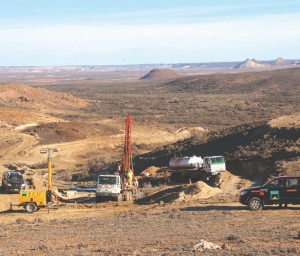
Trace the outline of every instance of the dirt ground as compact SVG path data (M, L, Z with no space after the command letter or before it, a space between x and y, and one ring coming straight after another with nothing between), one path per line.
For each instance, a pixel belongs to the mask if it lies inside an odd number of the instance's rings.
M200 238L221 246L225 244L225 249L219 250L205 250L203 255L299 255L300 251L299 220L299 207L292 207L288 209L278 209L273 207L257 212L251 212L237 203L226 204L201 204L181 203L168 205L164 204L139 205L135 203L105 203L96 206L92 205L74 207L68 206L49 213L44 209L30 215L18 210L11 213L1 212L0 255L117 255L201 255L199 251L193 249Z
M223 172L218 187L211 187L203 182L179 184L170 183L133 202L95 204L92 199L90 204L71 203L54 210L41 209L33 214L26 213L22 208L9 212L10 202L17 202L18 194L0 194L0 255L200 255L300 255L300 235L299 206L292 206L287 209L279 209L274 206L257 212L251 212L238 203L239 192L242 188L263 183L266 174L270 174L275 165L286 173L299 173L299 157L300 147L299 134L300 114L296 113L299 101L298 90L299 70L285 70L276 72L237 74L225 74L182 78L168 83L123 83L88 81L69 84L50 84L48 90L12 83L1 85L0 132L0 175L7 170L7 163L20 166L43 165L48 157L39 153L41 148L60 148L61 152L52 154L53 171L71 174L84 166L88 160L102 158L108 161L116 161L123 153L125 118L128 112L134 115L133 133L135 154L140 158L136 166L146 175L160 177L159 168L167 165L171 155L191 149L192 154L202 154L197 146L204 146L202 152L225 155L229 172ZM201 252L194 247L201 238L225 248ZM272 120L262 125L242 129L244 122L262 119ZM36 189L45 190L44 180L39 176L41 182L36 184ZM219 137L208 132L222 128ZM41 174L47 170L42 167L36 171ZM192 141L195 130L199 139ZM136 80L142 75L135 73ZM232 174L248 175L241 177Z
M28 214L21 208L15 208L11 213L3 202L11 200L17 200L17 194L1 195L2 200L1 207L0 255L125 255L272 255L298 255L300 251L300 222L298 218L300 207L292 206L287 209L278 209L276 205L257 212L252 212L237 202L239 190L243 187L257 183L258 179L248 180L226 172L220 189L211 187L201 181L191 184L180 184L161 187L159 191L153 193L146 197L130 202L110 202L98 204L63 204L57 209L51 209L49 213L44 207L32 214ZM225 249L206 249L203 253L194 247L201 238Z

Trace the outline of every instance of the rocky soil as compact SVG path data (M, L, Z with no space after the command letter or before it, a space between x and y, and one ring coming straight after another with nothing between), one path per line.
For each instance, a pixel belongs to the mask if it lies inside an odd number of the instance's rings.
M299 216L299 207L281 210L272 207L255 213L249 211L243 206L236 204L179 204L165 205L153 204L148 206L124 203L105 203L95 207L86 206L74 207L63 207L48 214L46 210L42 209L38 212L30 215L19 211L12 213L1 212L0 255L117 255L199 255L200 251L193 248L201 238L225 248L218 250L205 250L203 255L300 255L300 242L299 233L300 227Z

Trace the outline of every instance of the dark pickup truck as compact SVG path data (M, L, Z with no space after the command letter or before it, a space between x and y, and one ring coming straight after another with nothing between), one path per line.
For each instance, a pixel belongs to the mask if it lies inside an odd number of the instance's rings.
M300 204L300 176L281 176L273 179L261 186L251 187L241 190L239 198L239 202L244 205L248 205L250 210L258 210L262 209L266 205L270 205L277 204L281 207L284 204L287 208L287 204Z
M20 191L25 189L26 188L26 184L21 173L19 172L4 172L2 178L2 187L5 193L12 192L20 192Z

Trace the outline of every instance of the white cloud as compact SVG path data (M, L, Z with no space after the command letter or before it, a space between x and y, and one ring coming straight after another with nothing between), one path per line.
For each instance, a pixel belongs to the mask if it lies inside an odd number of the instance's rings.
M300 56L291 56L296 52L290 52L289 48L293 50L300 40L300 21L297 14L269 15L233 20L228 19L212 22L204 22L177 24L127 24L119 25L115 24L105 25L92 23L83 25L69 24L59 25L13 26L0 28L0 65L38 65L91 64L117 64L121 60L127 63L172 62L187 62L220 61L242 60L248 57L260 59L272 59L281 56L285 58L300 58ZM11 63L11 60L17 61L17 56L21 57L18 63Z

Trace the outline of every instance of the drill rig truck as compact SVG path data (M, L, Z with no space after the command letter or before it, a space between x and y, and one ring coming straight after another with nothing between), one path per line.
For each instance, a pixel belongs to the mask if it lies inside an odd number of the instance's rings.
M137 193L137 189L132 183L133 174L132 157L132 150L131 152L132 144L132 117L128 114L126 121L125 134L124 153L124 157L123 162L120 166L118 163L118 168L115 174L111 174L99 175L97 180L96 199L97 203L108 200L113 199L119 201L126 201L133 200Z

